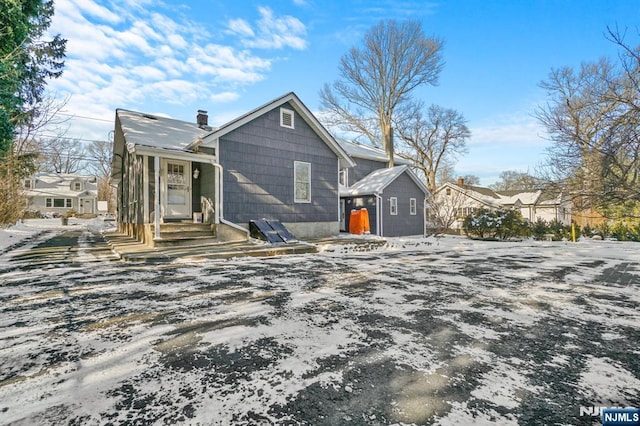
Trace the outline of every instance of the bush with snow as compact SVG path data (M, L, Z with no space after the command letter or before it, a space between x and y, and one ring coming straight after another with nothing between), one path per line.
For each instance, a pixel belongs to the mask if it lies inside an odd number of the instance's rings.
M467 236L475 238L504 240L513 238L529 236L530 232L528 224L519 212L514 210L490 210L482 208L476 211L464 219L463 228Z

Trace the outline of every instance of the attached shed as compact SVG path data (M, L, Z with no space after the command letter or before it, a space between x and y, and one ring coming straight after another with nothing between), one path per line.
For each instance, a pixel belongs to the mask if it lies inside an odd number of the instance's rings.
M424 204L428 191L426 187L410 169L407 165L402 165L391 168L383 168L375 170L351 186L342 188L340 193L341 207L344 211L344 231L349 230L349 220L351 210L366 208L369 216L371 233L380 236L397 236L424 235Z

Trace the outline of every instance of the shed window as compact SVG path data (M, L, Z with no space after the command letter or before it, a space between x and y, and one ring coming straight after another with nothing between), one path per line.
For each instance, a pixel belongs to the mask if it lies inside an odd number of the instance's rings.
M299 203L311 203L311 163L294 161L294 202Z
M391 197L390 200L390 215L397 215L398 213L398 208L397 197Z
M294 111L282 108L280 110L280 126L292 129L294 128Z
M410 215L416 215L417 213L417 203L416 198L410 198Z

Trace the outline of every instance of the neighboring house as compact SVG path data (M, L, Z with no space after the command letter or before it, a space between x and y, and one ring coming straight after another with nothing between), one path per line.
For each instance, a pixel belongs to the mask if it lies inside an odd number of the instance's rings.
M536 190L493 191L489 188L464 184L464 180L460 178L457 183L448 182L439 187L435 192L427 212L427 227L439 227L437 222L450 217L449 229L461 229L464 218L478 209L485 208L492 210L499 209L514 209L519 211L526 220L534 222L540 219L547 221L556 220L566 225L571 224L571 212L572 204L570 200L561 193L553 193L548 191Z
M69 211L73 211L79 214L95 214L97 210L97 185L95 176L89 176L69 174L37 173L32 176L23 180L23 184L27 198L27 210L32 211L38 211L42 214L51 213L63 215Z
M341 168L354 166L354 162L339 144L294 93L289 93L216 128L209 127L206 112L200 110L194 123L120 109L116 111L112 176L118 187L119 229L150 244L161 239L161 224L174 221L199 220L212 224L218 236L228 235L230 239L248 235L249 221L263 219L279 220L298 238L334 235L339 232L338 186L338 172Z
M371 234L383 236L423 235L425 230L424 204L428 193L427 188L409 167L412 162L399 158L394 158L395 167L387 168L388 158L385 151L371 147L339 139L342 148L357 162L355 167L340 169L340 197L341 231L349 231L350 211L367 208Z

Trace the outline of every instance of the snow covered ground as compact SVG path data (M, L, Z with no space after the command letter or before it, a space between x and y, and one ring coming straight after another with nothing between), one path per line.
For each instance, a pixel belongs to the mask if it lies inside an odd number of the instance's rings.
M51 222L30 222L0 233L4 253L0 256L0 424L34 424L354 424L502 424L599 424L598 417L580 416L580 406L640 406L640 244L608 241L554 242L483 242L454 237L390 239L383 248L361 253L355 245L327 245L320 254L212 261L187 259L155 265L118 262L97 233L105 224L97 221L77 222L63 227Z

